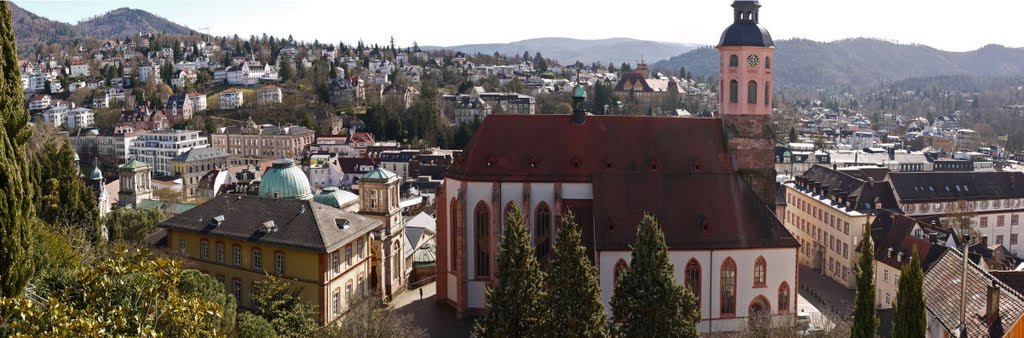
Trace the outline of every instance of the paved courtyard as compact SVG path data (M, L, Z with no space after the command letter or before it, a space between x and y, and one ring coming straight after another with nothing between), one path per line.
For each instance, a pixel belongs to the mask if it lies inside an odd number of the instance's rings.
M436 283L429 283L418 289L408 290L396 298L392 305L402 312L411 314L416 325L426 330L429 337L460 338L470 336L473 323L473 319L457 319L454 309L443 305L439 305L435 302L436 288ZM424 291L421 301L419 289Z
M852 315L855 291L849 290L808 267L800 266L800 286L797 310L812 314L812 323L819 324L825 324L835 319L846 318Z

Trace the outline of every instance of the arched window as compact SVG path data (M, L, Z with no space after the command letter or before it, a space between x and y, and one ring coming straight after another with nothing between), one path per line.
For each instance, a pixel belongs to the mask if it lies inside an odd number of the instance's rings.
M477 277L489 277L490 260L489 249L490 243L489 239L490 235L489 230L489 211L487 205L482 202L477 205L474 213L475 231L475 264Z
M450 247L451 259L449 263L450 271L455 272L458 268L457 264L458 250L459 245L456 234L458 233L459 221L460 217L457 206L457 200L453 198L450 205L451 210L449 215L451 226L450 232L451 236Z
M723 263L721 268L720 297L721 308L720 311L722 315L736 315L736 265L732 258L727 258Z
M758 93L757 86L757 82L752 80L748 82L748 91L747 95L748 103L757 103L757 97Z
M549 208L546 203L541 203L537 208L534 221L535 226L534 231L534 238L535 250L538 260L542 264L544 264L550 251L551 227L551 213Z
M613 271L613 288L618 286L619 279L622 273L627 269L628 269L628 265L625 260L620 258L616 264Z
M685 268L684 279L684 285L690 289L694 294L699 308L701 293L701 271L700 264L695 259L691 259L687 264Z
M778 290L778 313L785 313L789 312L790 304L790 291L788 283L784 281L780 286Z
M499 241L503 238L504 234L505 226L510 218L510 212L514 204L515 203L511 201L506 204L503 213L504 219L498 225L498 234L497 234Z
M766 287L766 263L765 259L760 255L755 261L754 272L754 287Z
M770 99L771 95L770 88L770 82L765 81L764 98L764 103L766 106L770 104Z
M771 58L770 56L766 56L765 59L765 68L767 69L771 69Z
M730 55L729 64L730 67L738 67L739 63L739 58L737 55L733 54L734 55Z
M737 103L738 101L738 84L737 80L731 80L730 82L729 93L729 102L732 103Z

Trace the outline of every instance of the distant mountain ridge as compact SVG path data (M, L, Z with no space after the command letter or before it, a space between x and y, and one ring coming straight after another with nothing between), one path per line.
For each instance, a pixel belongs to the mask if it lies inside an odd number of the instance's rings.
M949 52L923 45L911 44L898 44L877 39L853 38L830 42L820 42L804 39L777 40L775 48L774 76L777 87L804 89L845 87L860 87L886 81L892 81L918 77L965 74L974 75L999 75L1003 76L1024 75L1024 49L1007 47L999 45L988 45L974 51L962 52ZM696 49L654 64L652 69L675 72L685 65L687 71L697 75L717 77L719 70L717 49L708 47Z
M142 10L126 8L116 9L73 25L41 17L18 6L13 2L7 2L11 7L14 30L20 55L26 53L39 45L60 44L68 44L80 38L89 37L104 39L116 37L120 38L142 32L147 33L153 33L162 32L174 34L188 34L194 30Z
M532 57L538 51L546 58L558 60L561 64L570 64L579 61L588 64L596 61L606 65L609 61L618 67L622 62L633 64L642 58L648 62L652 62L665 59L697 48L701 45L694 44L663 42L625 38L612 38L591 40L556 37L545 37L505 43L472 44L442 47L438 46L426 46L421 48L433 50L445 49L470 53L492 54L496 52L507 55L520 55L528 51Z

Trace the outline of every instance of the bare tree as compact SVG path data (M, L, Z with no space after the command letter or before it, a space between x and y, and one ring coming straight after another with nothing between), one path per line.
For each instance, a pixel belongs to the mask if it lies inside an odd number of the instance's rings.
M968 234L977 239L979 234L975 227L974 220L976 216L974 202L971 202L963 200L957 200L942 218L945 222L947 227L955 231L962 236L962 234Z
M339 322L325 327L316 336L335 338L379 338L402 337L426 337L425 331L414 324L411 315L400 313L396 310L385 305L377 298L369 296L355 296L351 301L348 311Z

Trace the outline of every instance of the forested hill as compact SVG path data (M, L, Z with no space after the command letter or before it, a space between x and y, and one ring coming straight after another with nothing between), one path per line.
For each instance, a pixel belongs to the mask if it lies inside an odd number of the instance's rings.
M154 33L161 32L175 34L188 34L193 31L187 27L175 23L142 10L124 8L116 9L73 25L41 17L22 8L12 2L8 2L12 10L12 18L19 54L24 54L40 46L47 46L53 44L69 45L79 39L86 37L101 39L116 37L120 38L142 32L147 33Z
M775 61L775 82L781 87L801 89L847 87L861 87L881 82L928 76L961 74L1010 76L1024 74L1024 49L990 45L968 52L949 52L922 45L898 44L876 39L856 38L829 42L819 42L803 39L781 40L776 42ZM694 75L717 76L719 71L717 49L705 47L682 54L654 64L654 69L676 73L683 66Z

